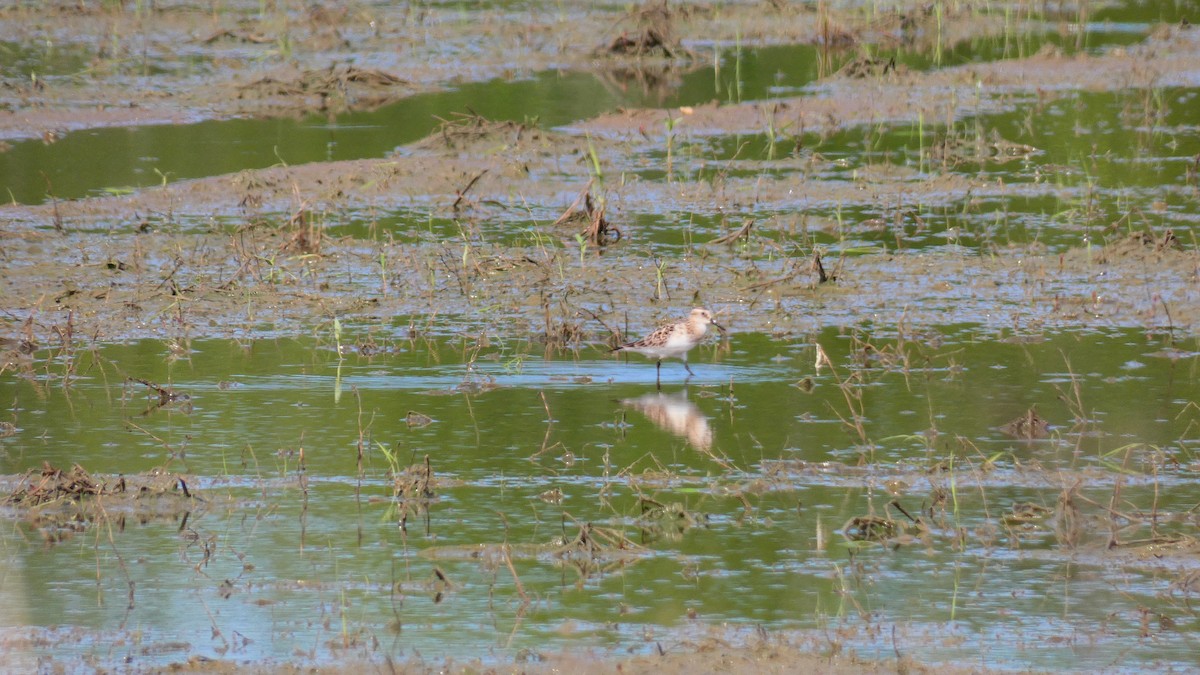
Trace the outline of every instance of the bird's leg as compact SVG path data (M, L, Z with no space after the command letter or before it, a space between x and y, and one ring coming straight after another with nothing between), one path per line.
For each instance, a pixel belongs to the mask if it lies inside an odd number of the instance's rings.
M661 360L658 360L656 367L656 388L661 391Z
M692 371L691 370L687 362L686 357L683 361L685 368L689 374L690 376L694 376L694 372Z

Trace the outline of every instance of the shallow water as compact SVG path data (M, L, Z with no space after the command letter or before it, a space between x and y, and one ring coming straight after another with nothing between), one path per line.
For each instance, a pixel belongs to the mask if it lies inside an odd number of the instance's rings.
M862 186L854 201L844 201L847 191L734 205L714 188L712 200L696 200L695 211L682 211L673 200L614 206L623 228L656 255L677 256L735 229L748 217L764 222L754 233L771 241L766 257L799 245L850 255L898 250L927 251L949 246L987 256L1011 246L1038 246L1057 254L1073 247L1110 244L1136 232L1173 230L1183 243L1191 244L1200 224L1195 207L1196 157L1200 156L1200 110L1195 89L1166 88L1153 92L1085 92L1064 94L1038 105L1035 125L1028 106L966 118L952 128L906 124L858 128L825 135L780 136L773 143L768 135L696 136L680 134L669 161L665 147L644 152L622 178L649 184L770 180L838 186ZM332 215L327 227L332 234L374 239L384 235L405 242L467 241L505 246L537 245L562 206L520 203L520 208L498 209L477 220L429 212L421 202L398 208L351 210ZM911 183L914 193L909 201L880 200L870 188L876 184ZM927 182L956 176L971 181L967 195L959 182L940 192ZM213 224L207 219L193 226L203 232Z
M837 224L813 235L813 242L837 251L922 250L954 243L985 254L1009 245L1041 244L1053 251L1120 238L1139 230L1172 228L1179 234L1198 231L1195 204L1195 164L1200 152L1200 106L1194 89L1165 88L1151 92L1071 92L1034 105L1027 101L1008 110L965 118L950 129L939 125L885 124L827 134L688 137L672 155L674 180L714 181L716 176L863 185L861 201L846 203L839 197L795 199L795 203L773 203L752 213L759 217L794 221L809 214ZM898 203L876 199L870 189L875 180L910 182L914 187L911 201ZM648 181L666 181L667 151L651 151L637 175ZM959 187L941 193L922 184L944 176L961 176L974 182L965 198ZM669 236L670 228L660 228L652 237ZM702 235L707 239L721 233L715 227ZM687 219L692 223L706 219L703 214Z
M1195 565L1188 556L1155 560L1105 555L1110 520L1098 503L1124 513L1160 512L1159 535L1194 529L1199 378L1195 341L1173 347L1135 330L1014 336L970 326L950 326L916 336L829 331L795 341L740 333L693 351L691 381L677 361L664 363L662 392L655 389L652 362L609 357L595 347L549 358L535 345L505 340L409 339L404 325L370 327L375 357L353 353L368 330L347 328L344 360L327 340L195 341L186 352L152 340L74 353L75 378L64 388L65 356L40 353L24 377L4 376L0 392L18 432L0 440L2 473L77 462L96 474L131 474L161 466L187 473L190 489L208 500L186 516L169 509L141 524L135 516L89 528L52 546L18 518L0 536L7 629L68 625L94 630L100 639L58 648L148 666L190 653L257 658L310 654L319 661L337 644L361 654L446 656L594 646L648 651L717 623L803 631L852 630L837 639L867 655L888 656L894 627L909 652L926 660L961 659L997 667L1090 669L1111 663L1194 665L1197 624L1175 582ZM908 520L888 503L894 496L905 510L931 524L929 534L888 549L843 538L848 519L873 513ZM386 449L402 466L428 458L441 485L427 512L412 512L402 533ZM631 550L573 562L554 555L553 541L575 537L582 522L628 537ZM1077 482L1084 528L1075 548L1060 543L1054 510L1064 490ZM1002 428L1033 406L1050 423L1046 439L1018 440ZM1007 526L1003 515L1025 501L1045 506L1051 514L1028 525ZM162 406L128 375L167 385L191 399ZM1146 537L1149 527L1116 520L1123 543ZM814 371L815 343L825 348L837 370ZM852 377L863 404L852 409L838 381ZM642 516L654 503L679 508L660 519ZM1146 615L1172 625L1141 636ZM520 590L497 547L508 542ZM429 416L428 425L408 426L410 411ZM845 425L860 413L864 436ZM560 489L561 502L539 496Z
M697 45L701 62L708 53L718 65L700 66L688 72L672 72L669 87L646 88L604 76L573 72L542 73L526 79L461 84L448 91L416 95L374 111L347 113L332 118L317 114L298 119L244 119L126 128L102 128L69 133L49 145L40 139L16 142L0 156L0 187L8 199L23 204L41 203L49 197L72 199L275 165L379 157L431 133L441 121L470 110L492 120L536 121L548 129L624 107L674 107L719 101L745 101L795 95L822 74L821 55L810 45L773 46L750 49ZM945 55L944 65L1025 56L1044 44L1059 45L1069 53L1078 49L1048 28L1019 37L990 37L959 46ZM1088 24L1083 45L1091 51L1134 42L1150 28L1147 24ZM22 57L12 65L24 74L38 72L43 62L52 73L71 68L61 61L80 50L22 48L8 47ZM925 53L896 51L897 62L913 68L928 68L935 65ZM838 52L826 68L831 72L854 55Z

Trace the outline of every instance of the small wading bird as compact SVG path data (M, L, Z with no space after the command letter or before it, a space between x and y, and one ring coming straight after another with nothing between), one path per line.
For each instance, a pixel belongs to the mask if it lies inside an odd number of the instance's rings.
M616 352L627 351L641 354L657 360L656 382L661 372L661 363L664 358L680 357L690 377L694 375L687 363L687 353L704 339L708 325L712 325L724 333L724 328L715 322L710 311L702 308L694 308L685 321L666 324L639 340L621 345L611 351Z

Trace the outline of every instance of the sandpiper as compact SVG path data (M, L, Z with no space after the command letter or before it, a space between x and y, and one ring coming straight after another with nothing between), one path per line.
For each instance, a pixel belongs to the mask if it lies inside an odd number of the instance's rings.
M687 353L702 341L710 324L724 333L724 328L715 322L710 311L702 308L694 308L686 320L661 326L642 339L615 347L612 352L625 351L635 352L657 360L656 380L661 371L661 363L664 358L680 357L689 375L694 375L687 363Z

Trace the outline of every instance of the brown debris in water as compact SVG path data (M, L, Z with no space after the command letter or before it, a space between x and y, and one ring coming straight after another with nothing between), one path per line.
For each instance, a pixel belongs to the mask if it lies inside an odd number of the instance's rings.
M951 131L935 140L929 150L929 158L945 167L955 167L964 163L1003 163L1014 160L1026 160L1042 151L1031 145L1009 141L1001 136L997 130L993 129L990 134L969 135Z
M615 54L640 56L649 55L660 55L673 59L680 48L679 44L663 34L659 29L651 27L632 37L623 34L614 39L605 49L608 53Z
M623 32L597 51L597 55L606 54L620 56L649 57L663 57L669 59L689 59L693 57L692 52L684 47L679 39L675 34L674 23L677 17L686 18L686 8L670 8L664 0L660 3L650 3L630 13L629 17L637 27L632 33Z
M617 530L609 528L598 528L590 523L582 523L574 540L566 542L559 546L554 553L557 558L595 560L620 552L640 551L642 547L629 540L624 534Z
M237 31L229 29L218 29L199 41L205 45L210 45L217 42L226 40L252 44L270 44L275 42L275 38L261 33L245 31Z
M542 300L544 331L540 338L548 350L560 350L572 345L578 345L585 339L586 335L582 326L573 319L581 314L564 301L559 302L560 310L559 314L561 318L556 318L550 298L543 295Z
M1010 513L1004 515L1003 520L1006 525L1014 526L1018 525L1022 526L1026 526L1033 523L1045 520L1052 512L1050 508L1042 505L1030 502L1012 504Z
M127 515L142 523L158 520L176 520L199 507L207 504L207 500L191 492L183 476L165 471L155 471L107 480L95 477L76 463L69 471L63 471L47 462L40 468L25 473L18 486L0 503L11 510L7 513L12 517L19 517L29 526L35 529L47 544L61 543L98 522L113 522L117 530L124 530Z
M603 199L593 199L591 192L592 182L590 182L574 201L553 224L553 228L563 225L583 226L580 235L590 245L601 246L619 241L622 236L621 231L610 223L605 216L606 210L606 205ZM582 202L584 208L578 209Z
M339 109L369 110L393 101L408 94L409 81L382 70L335 64L326 69L306 69L293 74L286 72L265 76L236 86L237 98L295 98L316 97L315 105L318 110Z
M31 340L0 337L0 351L6 354L11 353L15 354L26 355L34 353L38 347L37 343Z
M425 504L433 500L436 496L434 489L437 483L432 470L430 457L426 454L423 463L412 465L394 477L394 492L396 496L406 503L415 501Z
M849 519L843 526L842 531L847 538L853 541L868 541L881 542L894 537L898 530L897 522L891 519L872 515L866 516L856 516Z
M755 223L755 218L746 218L740 228L712 240L708 242L709 245L732 244L744 238L748 239L751 229Z
M139 383L147 387L159 397L157 403L154 407L162 407L172 403L190 401L190 395L175 391L169 387L164 387L150 381L140 378L134 378L130 377L128 381Z
M1026 413L1004 425L1001 430L1006 434L1015 438L1030 440L1047 438L1049 434L1047 421L1039 416L1035 408L1030 408Z
M927 523L923 519L912 516L897 500L893 500L886 505L905 516L909 522L908 526L888 516L880 516L873 514L852 517L842 527L842 535L850 541L882 543L892 547L897 547L922 541L929 545L930 532Z
M48 462L44 462L41 470L31 470L27 473L20 486L4 500L4 505L32 507L64 499L78 502L86 497L110 494L123 493L126 487L123 477L111 488L106 482L96 480L78 464L73 465L70 471L65 472L55 467Z
M281 247L281 251L295 253L302 255L320 255L325 230L318 224L313 214L306 204L302 204L291 216L284 227L290 234Z
M428 425L433 422L433 418L419 412L410 410L404 418L408 428L420 428Z
M425 455L423 463L410 466L393 476L393 495L399 515L398 527L406 533L409 517L425 515L426 531L430 530L428 506L437 499L435 488L438 484L433 472L429 455Z
M418 147L433 147L458 148L478 141L511 136L511 143L519 143L533 127L527 124L504 120L494 121L476 113L468 108L467 113L455 113L447 119L438 117L439 123L438 129L427 138L417 143Z
M875 78L883 77L897 72L897 66L894 56L886 60L880 57L875 57L868 55L862 55L849 61L837 72L837 76L860 79Z
M622 92L640 91L646 99L664 102L683 84L683 75L703 67L697 62L693 61L685 63L678 61L652 60L613 60L600 63L601 69L594 73L608 87Z
M1159 560L1171 555L1184 556L1193 556L1200 555L1200 541L1194 537L1183 533L1169 533L1135 540L1123 541L1110 541L1109 550L1119 549L1145 559ZM1192 571L1186 573L1182 580L1174 582L1175 586L1184 587L1194 587L1200 583L1200 571Z
M1182 251L1183 247L1172 229L1167 229L1160 236L1151 231L1142 231L1134 232L1122 239L1104 247L1096 259L1099 263L1104 264L1120 259L1153 256L1170 252Z
M784 275L754 283L746 287L743 291L759 291L783 284L788 284L799 276L815 273L816 277L815 283L809 281L808 288L814 288L829 281L836 281L845 260L844 256L840 258L833 273L828 273L825 268L819 252L815 252L808 266L803 265L805 258L795 258L790 270Z
M691 512L682 502L661 503L646 496L639 499L642 512L638 519L639 524L643 527L647 536L652 539L663 538L670 540L678 540L689 530L698 526L707 525L708 519L707 514Z
M1149 272L1161 272L1172 271L1188 275L1200 262L1200 256L1195 249L1184 248L1177 235L1170 228L1157 233L1147 226L1147 229L1133 231L1124 236L1116 237L1104 246L1082 246L1071 249L1060 255L1059 266L1119 265L1124 264L1133 267L1140 267ZM1136 214L1128 214L1108 226L1109 233L1127 227Z

